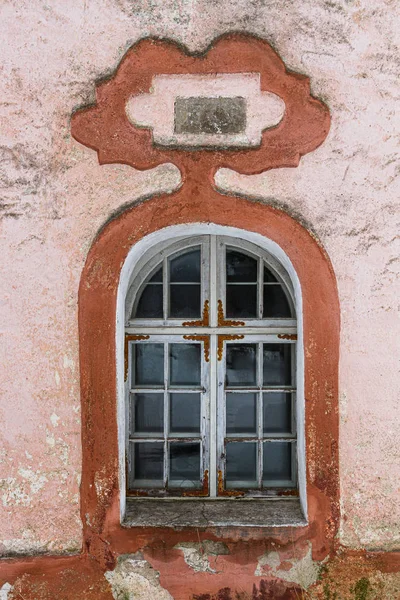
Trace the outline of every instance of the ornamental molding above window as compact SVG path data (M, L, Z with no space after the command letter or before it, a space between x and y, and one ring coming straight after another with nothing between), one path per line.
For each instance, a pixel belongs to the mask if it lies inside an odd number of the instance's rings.
M126 54L112 77L96 84L96 104L78 110L72 115L71 128L73 137L81 143L97 151L100 164L123 163L138 169L149 169L164 163L173 163L180 169L184 179L202 171L206 179L220 167L226 167L247 174L259 173L272 168L297 166L301 156L316 149L326 139L330 124L329 110L325 104L311 95L309 79L304 75L288 71L281 59L266 41L247 34L228 34L216 39L203 54L194 55L174 42L156 39L144 39L135 44Z

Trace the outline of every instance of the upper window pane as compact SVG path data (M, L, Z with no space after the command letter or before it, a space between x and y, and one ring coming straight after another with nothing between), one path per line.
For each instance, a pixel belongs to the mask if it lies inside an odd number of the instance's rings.
M163 288L162 284L149 283L144 288L138 302L135 317L138 318L163 318Z
M201 272L201 260L200 249L196 248L169 260L170 276L170 283L200 283Z
M243 253L231 249L227 249L226 254L226 278L229 283L257 282L257 260Z

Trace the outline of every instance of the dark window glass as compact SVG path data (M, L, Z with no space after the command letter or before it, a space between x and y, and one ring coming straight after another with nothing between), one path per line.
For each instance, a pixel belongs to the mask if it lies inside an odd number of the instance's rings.
M242 284L244 285L227 284L226 289L226 316L230 318L258 318L257 309L257 284Z
M283 392L270 392L263 394L263 427L264 433L269 433L273 434L282 433L291 433L292 425L292 413L291 409L292 399L292 394Z
M228 283L237 282L257 282L257 260L248 256L248 255L233 250L227 249L226 254L226 279Z
M180 255L175 258L170 259L170 283L183 282L187 283L191 282L200 283L201 259L200 249L195 249Z
M133 459L134 465L134 475L136 480L150 480L148 484L139 484L154 487L163 487L163 443L142 442L131 444L134 455Z
M227 386L250 386L256 384L256 344L226 344L226 382Z
M144 288L141 294L137 305L135 317L138 318L163 318L163 288L162 284L147 284Z
M201 288L200 284L170 284L170 295L169 318L195 318L200 317L201 307Z
M153 275L149 280L149 282L155 282L162 283L163 281L163 276L162 267L160 267Z
M272 385L276 386L280 385L287 386L291 385L292 381L291 374L291 344L263 344L263 384L266 386Z
M175 481L179 486L186 487L193 485L196 487L200 486L200 443L174 442L170 442L170 483L172 487Z
M169 350L170 370L170 385L185 386L189 385L194 386L199 386L201 382L201 344L170 344Z
M226 444L226 483L227 487L243 487L252 488L257 487L256 465L257 449L257 443L253 442L231 442Z
M269 283L278 282L277 278L275 276L272 272L271 270L264 266L264 283Z
M134 344L134 358L135 364L133 385L145 387L148 386L164 386L164 348L163 344Z
M265 442L263 445L263 483L267 485L282 482L283 485L288 485L292 478L292 443L288 442L277 442Z
M263 312L263 318L291 318L291 312L289 303L285 293L281 285L277 284L271 285L264 285Z
M170 430L171 434L183 433L188 434L188 436L200 433L200 394L196 393L170 393Z
M141 393L131 395L131 421L130 432L139 434L143 433L162 434L164 426L164 409L163 394Z
M252 435L256 434L257 420L257 406L256 402L257 396L253 393L226 393L226 430L227 434L248 434Z

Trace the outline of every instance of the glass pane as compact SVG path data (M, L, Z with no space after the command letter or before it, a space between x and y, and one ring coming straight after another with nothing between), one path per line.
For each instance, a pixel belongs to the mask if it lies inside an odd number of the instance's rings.
M232 250L227 249L226 254L226 278L227 282L257 282L257 260L248 256L248 255Z
M149 280L151 282L155 282L162 283L163 280L163 276L162 267L160 267Z
M163 458L164 454L163 449L163 443L144 442L131 444L134 452L134 476L135 480L150 480L148 486L155 487L163 487Z
M253 393L248 394L242 393L226 393L226 430L227 434L241 434L241 433L256 434L256 429L257 418L256 403L257 395Z
M292 394L283 392L275 392L271 393L263 393L263 429L264 433L291 433L292 428L291 417L291 412Z
M163 434L163 417L164 409L163 394L131 394L131 401L130 426L130 433L142 433Z
M226 344L226 386L243 386L256 385L256 354L257 344Z
M138 318L163 318L163 288L162 284L149 284L144 287L137 305L135 317Z
M201 288L200 284L170 284L170 296L169 317L174 318L195 318L200 317L201 307L200 309L201 301Z
M263 344L263 383L265 386L270 385L291 385L291 344Z
M257 309L257 284L242 285L232 284L227 284L226 289L226 317L254 318L258 318Z
M277 282L279 282L278 281L274 274L273 274L271 270L264 266L264 283Z
M200 282L201 258L200 249L196 249L169 260L170 268L170 282Z
M201 382L201 344L170 344L169 348L170 366L170 386L179 385L184 385L199 386Z
M170 434L177 433L200 434L200 394L196 393L172 393L170 396Z
M174 481L181 487L188 487L194 485L196 488L200 486L200 443L190 443L170 442L170 482L172 485Z
M257 443L253 442L232 442L226 444L226 481L227 487L257 487L256 463L257 451Z
M133 384L137 386L164 386L164 348L163 344L134 344L134 357L135 363Z
M291 313L290 306L285 293L281 285L264 285L263 312L263 318L291 318Z
M288 442L265 442L263 445L263 483L267 485L270 484L282 482L283 485L288 485L292 478L292 443Z

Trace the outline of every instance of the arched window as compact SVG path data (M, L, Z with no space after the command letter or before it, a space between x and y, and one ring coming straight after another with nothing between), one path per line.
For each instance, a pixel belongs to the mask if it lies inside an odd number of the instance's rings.
M172 497L244 497L297 495L299 475L298 437L302 435L298 421L299 408L296 403L296 371L298 363L296 352L297 326L296 301L292 280L282 263L264 248L250 241L224 235L205 234L158 242L142 254L131 273L125 302L126 486L128 496Z

